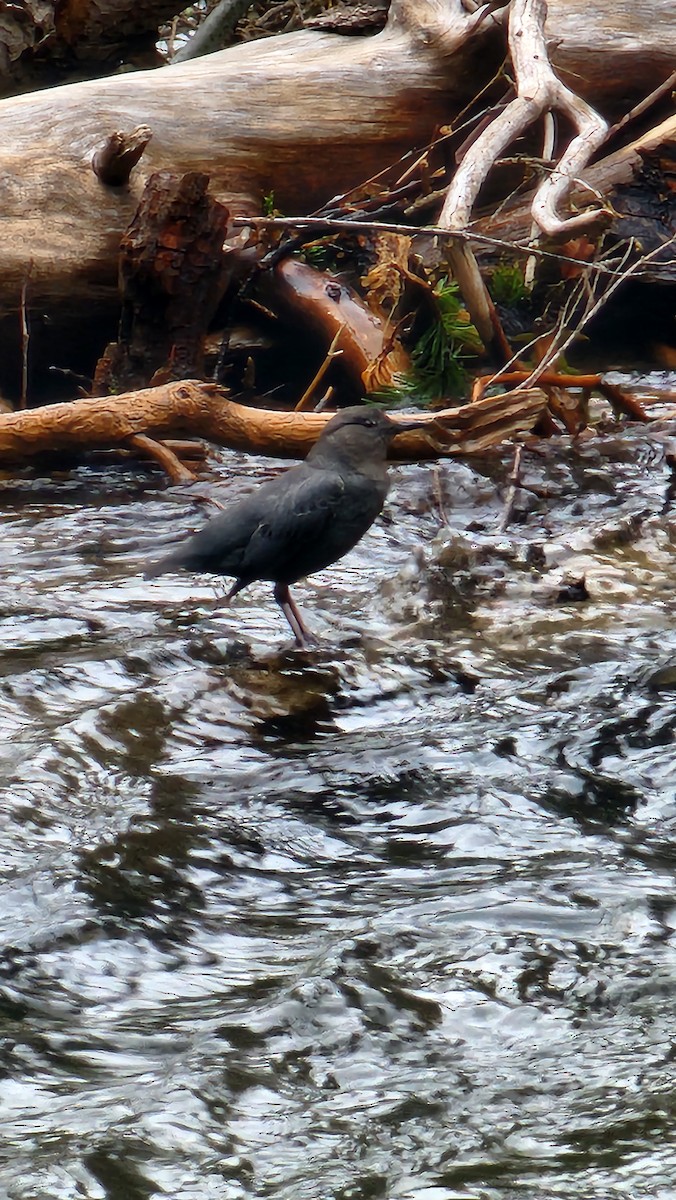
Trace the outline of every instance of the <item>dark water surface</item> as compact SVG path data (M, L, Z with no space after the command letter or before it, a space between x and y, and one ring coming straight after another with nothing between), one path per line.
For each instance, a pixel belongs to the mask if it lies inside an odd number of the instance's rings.
M511 453L476 462L399 468L386 516L350 557L297 590L323 646L309 655L293 651L266 586L255 587L219 614L208 581L171 577L145 584L138 566L158 545L204 519L190 492L114 468L82 469L62 478L0 482L0 758L3 829L0 869L0 1196L25 1200L272 1197L276 1200L667 1199L676 1196L676 552L667 431L635 430L528 451L512 524L498 532ZM246 487L252 465L226 454L218 471L226 496ZM565 589L585 577L588 600Z

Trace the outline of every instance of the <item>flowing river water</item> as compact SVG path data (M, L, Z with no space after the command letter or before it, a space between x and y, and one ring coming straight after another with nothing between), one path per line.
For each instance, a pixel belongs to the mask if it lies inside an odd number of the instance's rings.
M223 611L206 577L142 580L142 563L204 519L194 493L236 496L277 465L223 453L210 480L171 490L160 476L111 465L0 481L0 751L3 830L0 876L0 1196L15 1200L273 1199L278 1200L638 1200L676 1197L676 509L672 508L671 426L659 425L543 444L524 453L523 480L507 530L499 532L512 450L479 459L397 467L385 514L353 554L295 590L322 645L308 654L295 651L266 585L255 586Z

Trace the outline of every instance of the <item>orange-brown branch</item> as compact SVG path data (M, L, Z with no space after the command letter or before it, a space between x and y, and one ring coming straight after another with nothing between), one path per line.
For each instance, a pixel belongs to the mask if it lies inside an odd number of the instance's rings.
M545 388L554 387L569 389L597 390L607 398L613 406L635 420L648 422L650 418L641 404L633 397L628 395L615 385L606 382L601 374L579 375L548 371L537 374L537 384ZM473 393L474 397L481 396L488 385L494 383L508 386L513 384L521 386L529 380L534 371L522 370L476 378Z
M133 444L133 439L196 436L236 449L282 457L304 457L330 417L331 413L280 412L250 408L231 401L220 387L195 381L183 381L112 397L90 398L8 414L0 414L0 462L12 463L59 451L85 451ZM420 417L421 430L403 434L394 450L396 457L416 459L480 451L518 433L530 430L545 407L546 398L541 390L518 391Z

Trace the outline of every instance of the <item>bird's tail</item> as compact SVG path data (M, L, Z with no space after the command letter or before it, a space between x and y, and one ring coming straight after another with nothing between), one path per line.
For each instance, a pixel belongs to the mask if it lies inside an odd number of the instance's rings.
M166 573L177 571L190 565L189 559L184 548L179 548L148 566L144 572L144 579L154 579Z

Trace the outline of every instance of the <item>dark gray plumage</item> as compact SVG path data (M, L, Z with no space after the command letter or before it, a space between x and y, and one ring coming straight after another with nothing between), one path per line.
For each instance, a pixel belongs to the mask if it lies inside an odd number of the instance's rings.
M305 461L266 483L215 518L166 557L149 567L146 579L179 569L236 577L227 600L257 579L274 582L274 597L284 613L299 646L312 638L289 591L289 585L330 565L354 547L380 513L388 491L387 452L392 439L403 430L420 427L417 423L393 423L383 411L367 407L355 407L342 410L328 422Z

